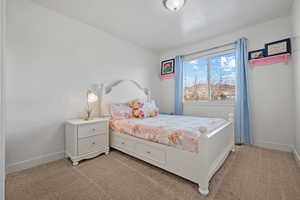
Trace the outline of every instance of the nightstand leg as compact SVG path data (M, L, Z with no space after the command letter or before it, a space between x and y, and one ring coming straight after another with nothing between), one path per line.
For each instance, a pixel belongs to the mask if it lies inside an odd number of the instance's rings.
M72 165L73 163L73 166L76 166L80 163L77 161L73 161Z

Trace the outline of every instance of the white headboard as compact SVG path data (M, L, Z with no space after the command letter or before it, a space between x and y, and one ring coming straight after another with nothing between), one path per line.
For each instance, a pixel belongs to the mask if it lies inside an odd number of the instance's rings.
M106 84L102 84L98 87L97 91L99 99L99 109L100 116L106 116L109 114L108 111L108 105L114 103L126 103L132 100L137 99L144 99L148 101L150 101L151 95L150 89L142 87L139 83L133 80L119 80Z

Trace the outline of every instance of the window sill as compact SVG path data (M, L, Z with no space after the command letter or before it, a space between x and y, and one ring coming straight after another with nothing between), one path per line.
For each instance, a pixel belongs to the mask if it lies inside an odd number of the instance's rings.
M189 106L225 106L234 107L235 105L236 104L232 101L186 101L185 100L184 105Z

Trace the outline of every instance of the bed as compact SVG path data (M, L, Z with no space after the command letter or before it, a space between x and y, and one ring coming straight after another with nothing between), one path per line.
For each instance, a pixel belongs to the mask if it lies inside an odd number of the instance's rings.
M233 115L229 112L227 120L216 118L203 118L187 116L179 116L161 115L151 118L146 118L142 120L137 119L115 120L111 120L110 125L110 147L114 148L125 153L154 165L198 184L199 192L203 195L209 195L209 181L215 173L222 165L231 151L234 151ZM107 107L112 103L124 103L136 98L144 98L150 102L150 90L143 87L135 81L129 80L121 80L108 84L102 84L98 88L100 115L105 116L109 115Z

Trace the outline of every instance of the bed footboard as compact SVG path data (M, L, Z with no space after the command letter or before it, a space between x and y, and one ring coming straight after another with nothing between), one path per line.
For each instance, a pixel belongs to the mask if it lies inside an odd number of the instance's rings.
M227 157L229 155L230 151L234 151L234 135L233 124L231 121L230 123L209 134L203 134L201 137L199 147L199 157L200 155L199 161L201 166L199 179L198 183L199 187L199 192L203 195L208 195L209 191L209 182L212 177L222 165Z

